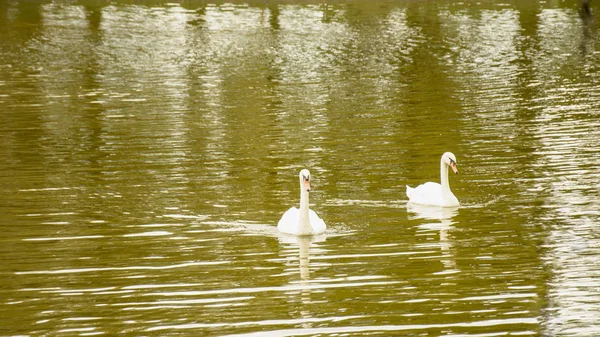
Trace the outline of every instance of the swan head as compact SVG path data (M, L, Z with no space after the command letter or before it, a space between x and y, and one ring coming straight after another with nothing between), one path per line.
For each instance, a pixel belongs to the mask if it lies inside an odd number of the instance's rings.
M310 192L310 174L309 170L305 169L304 169L300 171L299 175L301 190L303 191Z
M450 152L447 152L443 154L442 159L443 162L450 167L455 174L458 173L457 165L457 161L455 156L454 154Z

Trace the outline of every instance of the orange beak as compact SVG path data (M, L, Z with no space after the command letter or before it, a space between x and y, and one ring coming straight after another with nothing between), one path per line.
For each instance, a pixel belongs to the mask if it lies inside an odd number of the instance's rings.
M304 179L304 187L307 192L310 192L310 180L308 179Z
M452 161L451 160L450 166L454 173L457 174L458 172L458 168L457 170L456 163Z

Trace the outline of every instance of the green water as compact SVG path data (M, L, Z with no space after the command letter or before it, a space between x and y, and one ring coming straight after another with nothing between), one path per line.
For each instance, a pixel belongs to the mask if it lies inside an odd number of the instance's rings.
M577 2L449 1L262 2L207 3L203 1L176 3L129 1L14 1L0 3L0 335L5 336L480 336L592 336L600 334L600 253L600 118L600 54L596 19L582 16ZM299 203L298 172L305 167L312 173L311 207L328 225L325 236L299 239L279 235L275 227L283 212ZM460 174L450 176L450 184L462 207L446 210L415 207L406 204L405 186L439 180L439 159L445 150L456 154Z

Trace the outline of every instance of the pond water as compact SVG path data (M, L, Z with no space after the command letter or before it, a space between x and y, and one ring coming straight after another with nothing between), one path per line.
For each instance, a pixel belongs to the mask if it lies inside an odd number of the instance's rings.
M250 2L33 1L10 0L0 6L0 336L393 336L600 336L600 50L596 17L583 14L577 2L452 1ZM311 207L328 225L326 234L299 239L278 234L276 225L283 212L299 203L298 172L305 167L312 173ZM450 176L450 187L461 202L460 208L440 209L408 205L404 186L439 180L439 159L445 150L456 154L460 174Z

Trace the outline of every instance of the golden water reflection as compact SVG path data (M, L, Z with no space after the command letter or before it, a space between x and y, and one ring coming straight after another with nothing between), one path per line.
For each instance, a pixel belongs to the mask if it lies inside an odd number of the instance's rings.
M598 32L594 20L582 20L578 2L371 2L335 3L259 2L235 3L114 1L109 4L86 0L65 3L13 1L0 4L0 181L0 230L2 335L106 335L192 332L204 335L333 335L337 334L530 335L590 336L598 333L595 316L600 299L597 284L598 160ZM297 171L309 167L315 178L310 205L329 225L326 239L286 241L275 230L276 219L297 200ZM434 210L405 205L404 186L438 178L438 156L447 150L457 154L462 172L450 181L462 205L460 209Z

